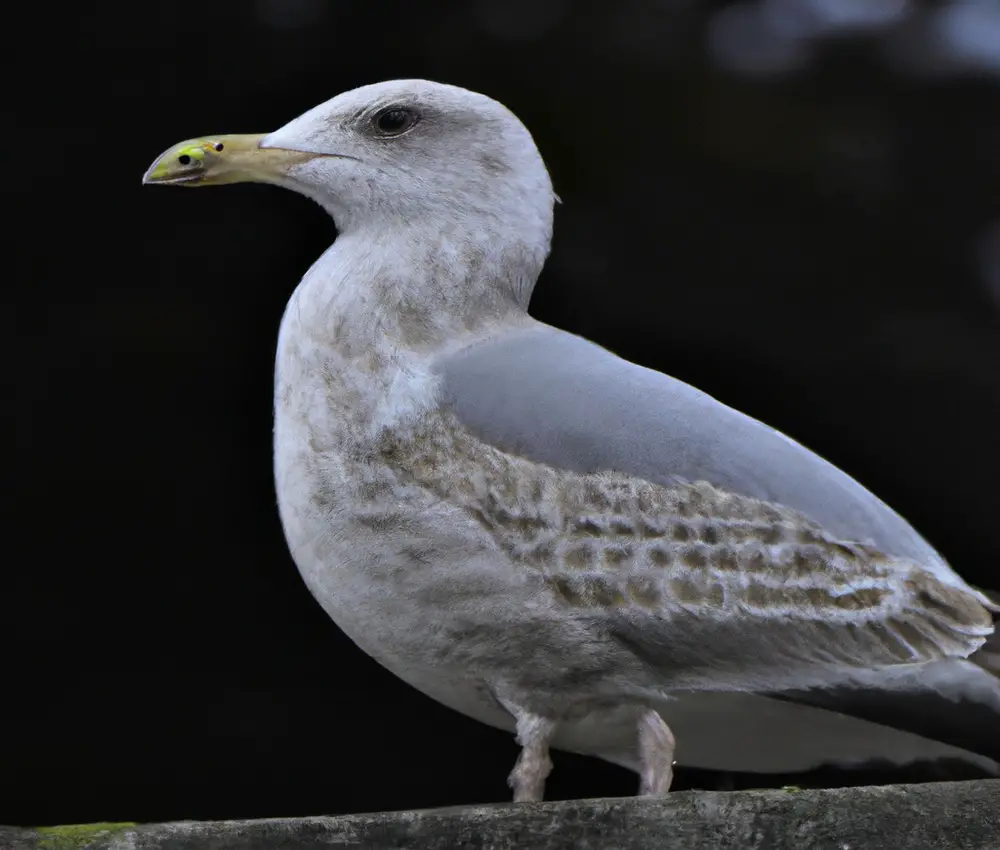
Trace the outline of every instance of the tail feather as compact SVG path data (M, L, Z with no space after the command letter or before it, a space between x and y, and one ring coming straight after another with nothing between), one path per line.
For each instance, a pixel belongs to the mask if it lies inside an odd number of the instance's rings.
M993 631L985 637L984 643L965 660L952 659L906 668L866 671L858 671L853 682L835 689L816 689L804 692L774 694L770 696L833 711L905 731L985 757L1000 769L1000 592L976 589L977 593L991 613Z

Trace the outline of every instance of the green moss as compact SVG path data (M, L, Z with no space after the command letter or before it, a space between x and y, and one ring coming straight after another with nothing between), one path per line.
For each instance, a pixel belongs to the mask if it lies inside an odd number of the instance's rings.
M38 835L38 847L42 850L85 850L97 840L114 833L124 831L137 825L128 821L120 823L99 823L35 828Z
M802 787L795 785L784 785L786 786L781 786L780 790L791 793L803 791Z

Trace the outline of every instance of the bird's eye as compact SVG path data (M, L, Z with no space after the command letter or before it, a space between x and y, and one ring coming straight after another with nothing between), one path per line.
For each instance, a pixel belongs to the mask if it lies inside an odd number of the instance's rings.
M409 109L398 107L390 107L380 111L373 116L373 124L378 133L383 136L398 136L410 129L417 121L417 115Z

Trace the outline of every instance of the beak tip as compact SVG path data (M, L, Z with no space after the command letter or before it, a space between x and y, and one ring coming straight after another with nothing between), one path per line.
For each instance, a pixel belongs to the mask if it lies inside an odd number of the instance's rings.
M160 160L156 160L148 167L142 176L142 185L151 185L157 183L155 171L156 172L160 163Z

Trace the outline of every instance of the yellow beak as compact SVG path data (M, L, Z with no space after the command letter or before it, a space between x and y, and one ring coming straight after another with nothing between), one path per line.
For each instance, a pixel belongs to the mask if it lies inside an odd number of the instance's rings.
M201 186L245 182L277 183L281 181L290 167L308 161L319 154L276 148L262 148L259 143L265 138L264 134L248 135L225 135L188 140L174 145L157 158L143 176L143 184Z

